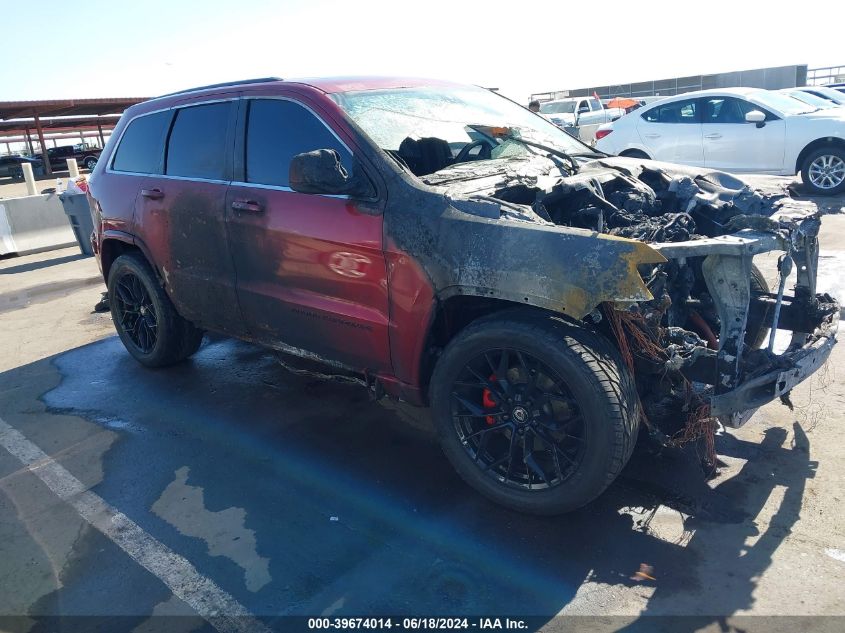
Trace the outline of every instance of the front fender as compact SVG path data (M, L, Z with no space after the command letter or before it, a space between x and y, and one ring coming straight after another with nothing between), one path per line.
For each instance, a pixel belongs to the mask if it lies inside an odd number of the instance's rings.
M667 261L661 254L644 243L585 230L521 221L478 217L450 209L443 216L437 252L449 260L438 272L435 286L441 299L461 294L502 299L564 313L575 319L581 319L604 301L633 302L653 299L637 270L638 265Z

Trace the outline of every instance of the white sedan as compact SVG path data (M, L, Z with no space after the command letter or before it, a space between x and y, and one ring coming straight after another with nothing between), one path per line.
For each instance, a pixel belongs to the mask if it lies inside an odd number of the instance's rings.
M804 87L795 88L795 89L823 98L839 105L845 105L845 93L840 89L827 86L806 86Z
M845 190L845 112L842 108L818 109L782 93L752 88L729 88L692 92L664 99L628 114L614 122L601 127L597 133L597 148L610 154L639 157L735 172L793 175L800 172L806 187L815 194L836 194Z

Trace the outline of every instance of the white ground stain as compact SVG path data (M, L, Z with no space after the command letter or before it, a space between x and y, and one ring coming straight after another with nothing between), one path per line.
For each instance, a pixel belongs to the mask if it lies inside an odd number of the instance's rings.
M187 484L189 468L183 467L175 472L175 480L171 482L151 508L154 513L175 527L184 535L203 539L207 543L209 554L213 556L223 556L230 559L244 570L246 588L255 593L270 582L269 559L258 556L254 531L245 527L246 512L243 508L231 507L218 512L205 509L203 488Z
M836 560L843 562L845 562L845 551L837 549L829 548L824 551L828 556Z

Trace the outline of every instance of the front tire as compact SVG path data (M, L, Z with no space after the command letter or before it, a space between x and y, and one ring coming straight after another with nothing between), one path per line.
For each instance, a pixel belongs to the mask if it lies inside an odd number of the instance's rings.
M436 366L431 384L432 416L446 456L465 481L493 501L518 511L543 515L559 514L579 508L599 496L627 463L635 443L639 421L639 405L633 379L623 365L615 348L600 335L550 316L519 312L505 313L473 323L457 335L446 348Z
M97 162L97 158L95 157L87 157L84 161L84 165L89 171L93 171L96 166Z
M203 332L181 317L176 311L147 261L140 254L130 253L116 259L110 269L108 279L108 297L112 318L121 341L132 356L141 363L149 367L163 367L182 361L198 350L202 342Z
M801 174L804 185L813 195L834 195L845 191L845 149L833 146L827 146L818 149L809 154L802 165Z

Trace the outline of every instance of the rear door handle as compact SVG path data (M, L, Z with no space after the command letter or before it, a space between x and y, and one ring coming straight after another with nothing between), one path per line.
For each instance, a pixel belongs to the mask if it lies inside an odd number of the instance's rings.
M232 210L253 213L260 213L264 210L261 204L252 200L236 200L231 203Z
M717 139L722 138L722 135L718 133L715 133L711 134L705 135L705 138L710 139Z
M159 189L155 188L153 189L142 189L140 193L144 197L150 199L156 200L164 198L164 193Z
M645 138L653 139L658 138L662 135L658 134L652 133L650 134L644 134Z

